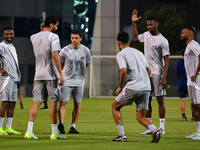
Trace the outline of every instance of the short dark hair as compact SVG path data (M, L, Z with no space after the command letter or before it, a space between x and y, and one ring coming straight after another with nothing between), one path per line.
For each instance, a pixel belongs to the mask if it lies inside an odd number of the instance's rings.
M50 25L51 23L55 25L55 23L56 25L58 21L59 23L59 20L56 16L52 15L48 15L45 19L44 23L44 27L50 27Z
M150 17L146 20L148 21L153 20L156 22L158 22L157 18L155 17Z
M76 29L72 31L71 34L78 34L81 38L82 36L82 32L80 30Z
M13 30L13 28L11 27L5 27L3 31L4 32L6 30Z
M124 31L120 31L117 36L117 41L119 41L125 44L128 44L129 40L129 34L128 33Z
M191 31L195 34L196 33L196 29L192 26L186 26L188 27L184 27Z

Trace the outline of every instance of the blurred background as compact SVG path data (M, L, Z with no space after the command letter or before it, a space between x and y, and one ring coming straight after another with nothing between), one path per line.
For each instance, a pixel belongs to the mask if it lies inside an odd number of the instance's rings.
M138 28L138 33L142 33L146 31L146 19L151 16L157 17L159 24L159 30L169 41L171 55L169 69L167 79L168 83L167 92L167 97L178 97L176 74L176 63L181 57L181 49L186 46L180 40L180 33L183 27L188 25L193 26L197 29L197 33L194 39L200 42L200 21L198 17L200 13L200 0L116 0L5 0L0 0L0 33L0 40L3 40L3 29L8 26L11 26L15 32L14 44L17 50L20 68L22 76L21 83L21 92L23 96L30 97L32 96L33 81L35 70L35 60L32 47L30 40L31 35L40 31L40 25L46 15L53 14L59 18L60 22L56 33L59 35L61 43L61 47L63 47L70 43L70 32L75 29L80 29L83 34L82 44L86 45L91 50L92 60L90 67L86 70L86 79L84 97L112 97L119 84L119 71L115 56L119 50L117 46L116 37L119 31L122 30L127 31L130 35L131 44L130 46L138 49L143 52L143 44L132 41L131 16L133 9L138 9L138 16L143 16L137 24Z

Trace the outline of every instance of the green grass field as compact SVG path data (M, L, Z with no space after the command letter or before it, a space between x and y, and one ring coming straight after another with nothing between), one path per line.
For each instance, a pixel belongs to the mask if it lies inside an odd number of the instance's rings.
M149 143L152 139L151 135L139 135L139 132L143 131L145 128L137 122L135 114L135 103L131 106L125 106L121 111L122 113L124 129L127 136L127 142L113 142L112 139L118 136L118 131L112 116L111 105L115 99L92 99L84 98L82 102L82 107L81 114L76 127L80 134L76 135L68 134L63 134L68 138L65 140L50 140L51 129L49 113L49 110L39 110L35 121L33 130L35 135L40 139L38 140L28 140L24 139L24 133L26 132L29 115L29 111L32 104L32 98L23 98L24 109L22 111L19 107L19 102L17 102L13 123L13 128L18 131L22 132L22 135L16 135L0 136L0 150L12 149L43 150L49 149L58 150L64 149L79 150L125 150L139 150L143 149L154 150L160 149L165 150L179 150L177 149L186 150L190 149L195 150L200 149L200 140L195 141L183 138L196 131L196 123L191 120L191 113L189 100L186 101L186 114L189 122L182 122L182 119L179 106L179 99L165 99L166 113L165 131L166 133L161 139L159 143ZM66 132L69 129L71 121L71 114L73 106L73 102L71 99L66 107L66 113L65 122ZM155 99L152 102L153 110L152 121L158 128L159 124L157 103ZM6 118L4 122L4 128L6 125ZM42 103L41 107L43 107Z

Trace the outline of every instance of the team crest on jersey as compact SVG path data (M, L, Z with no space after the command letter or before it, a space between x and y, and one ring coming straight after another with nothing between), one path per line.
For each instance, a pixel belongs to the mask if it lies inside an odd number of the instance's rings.
M84 60L86 58L82 56L81 59L82 60Z
M185 56L187 56L187 53L185 53Z
M152 46L153 48L157 48L156 44L153 44Z

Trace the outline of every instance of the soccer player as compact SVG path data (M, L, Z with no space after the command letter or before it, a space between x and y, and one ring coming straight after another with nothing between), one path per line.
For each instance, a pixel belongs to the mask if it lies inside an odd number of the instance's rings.
M192 108L193 108L194 112L195 122L196 120L197 131L189 136L188 136L184 138L189 138L193 140L199 140L200 138L200 73L199 75L200 67L200 47L198 43L194 40L195 32L196 34L196 29L193 27L187 27L183 29L180 36L181 40L185 42L187 45L184 55L186 75L187 75L187 80L188 92Z
M187 79L185 69L184 62L184 58L183 58L176 62L177 74L178 88L180 99L180 107L182 115L182 119L183 117L182 121L187 121L187 118L185 114L185 106L186 94L188 94L187 85ZM191 106L192 112L192 120L196 120L194 118L194 115L192 107ZM185 49L182 49L182 56L184 56Z
M22 98L22 96L20 90L20 82L17 82L17 90L18 88L17 96L19 100L20 104L20 108L23 109Z
M68 132L69 133L79 133L75 128L77 122L80 114L81 108L81 103L84 89L85 77L84 79L85 74L85 70L89 65L91 58L90 50L85 46L80 43L82 39L82 35L81 31L77 30L75 30L71 32L71 44L68 45L63 48L59 54L60 56L61 65L65 82L61 89L61 101L59 106L58 115L59 113L59 118L60 124L59 122L58 128L62 134L65 133L64 124L65 111L65 107L70 98L71 94L72 95L74 102L74 107L72 113L72 119L71 126Z
M14 32L12 28L10 27L5 27L3 35L4 39L0 44L0 99L1 103L0 112L0 135L17 134L21 134L20 132L16 131L12 128L13 117L14 115L14 111L17 99L17 81L20 81L21 75L19 68L18 59L17 55L16 50L13 44L14 36ZM6 126L5 130L3 130L3 124L5 116L5 114L7 115L7 119Z
M48 95L49 96L50 102L50 113L52 132L50 139L54 140L57 139L66 139L66 137L59 135L57 131L57 103L59 99L59 84L61 87L64 83L64 80L62 72L61 67L60 61L58 53L61 49L60 47L60 43L58 35L54 33L58 28L59 21L58 18L53 15L48 15L50 16L47 16L44 23L44 27L42 31L31 36L31 40L36 60L36 70L34 79L33 92L33 104L30 110L29 119L27 130L24 137L27 139L38 139L33 133L33 126L37 112L37 111L39 107L43 101L47 100Z
M120 71L120 82L119 86L115 92L117 96L113 104L112 105L112 109L113 117L118 129L120 135L116 138L112 140L115 141L121 141L126 142L127 138L125 134L122 122L122 116L120 110L123 106L128 105L132 105L133 101L136 103L136 117L139 123L149 129L153 132L153 138L152 143L157 143L159 142L161 133L160 132L151 122L150 120L146 118L146 114L148 107L148 101L151 89L149 77L151 72L150 68L144 56L141 52L136 49L132 48L129 47L130 42L128 33L121 31L117 36L117 41L120 51L116 56ZM125 81L126 79L126 84L123 88Z
M157 20L155 17L151 17L147 19L147 27L148 31L138 35L137 31L136 22L142 17L137 17L138 10L134 10L132 14L132 26L133 40L135 41L139 41L143 43L144 43L144 54L147 61L150 67L151 71L150 81L151 83L151 94L149 98L149 109L147 112L147 116L146 116L151 122L151 117L152 109L151 105L152 95L154 93L156 97L158 105L160 122L160 126L159 128L163 136L165 133L164 129L165 119L165 113L164 96L166 93L165 89L167 86L167 82L166 78L168 69L169 57L170 54L168 41L158 30L158 25L159 25ZM145 130L139 134L148 134L153 133L148 129Z

